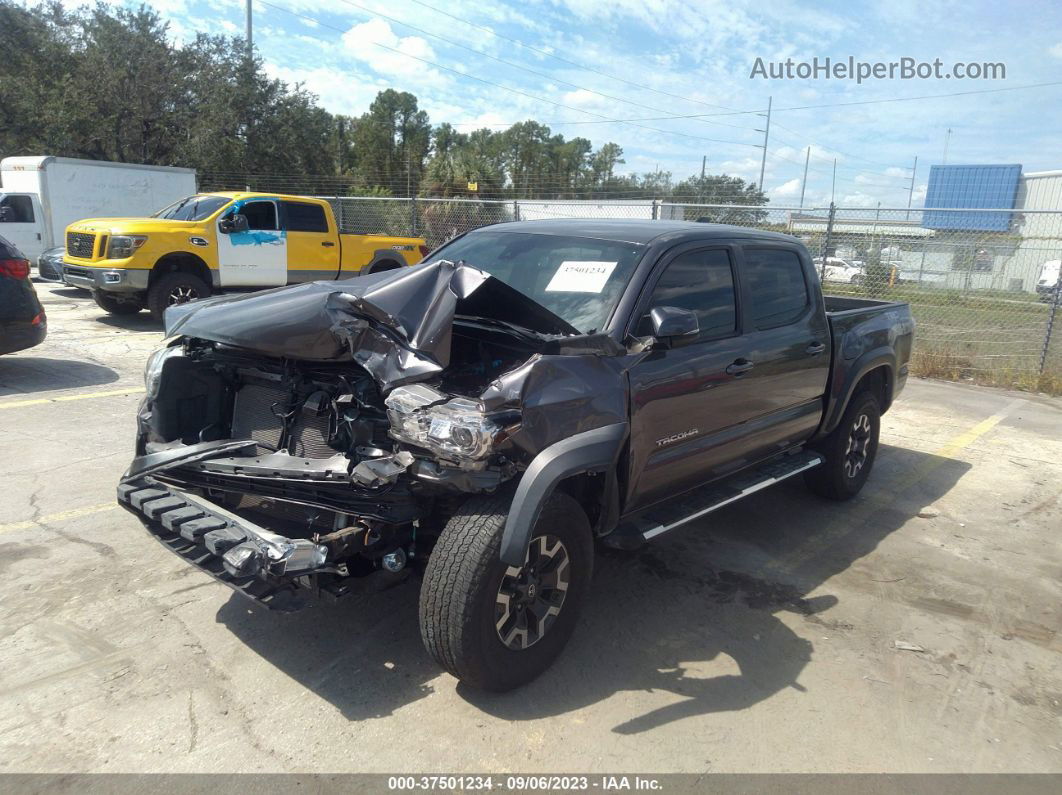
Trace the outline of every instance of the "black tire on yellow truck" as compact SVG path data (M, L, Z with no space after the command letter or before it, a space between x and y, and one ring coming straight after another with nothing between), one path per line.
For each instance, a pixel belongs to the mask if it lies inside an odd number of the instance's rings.
M164 312L167 307L211 296L211 287L200 278L190 273L180 272L171 272L160 276L152 283L147 292L147 307L157 321L162 322Z
M105 292L100 290L94 290L92 294L97 305L109 314L118 315L131 315L139 313L143 307L139 299L132 297L125 297L119 294Z

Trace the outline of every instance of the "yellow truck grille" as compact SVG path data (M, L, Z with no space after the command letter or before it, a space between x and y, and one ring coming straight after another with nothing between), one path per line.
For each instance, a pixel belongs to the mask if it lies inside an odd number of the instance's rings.
M94 252L96 235L92 234L75 232L67 232L66 249L68 255L83 259L92 259Z

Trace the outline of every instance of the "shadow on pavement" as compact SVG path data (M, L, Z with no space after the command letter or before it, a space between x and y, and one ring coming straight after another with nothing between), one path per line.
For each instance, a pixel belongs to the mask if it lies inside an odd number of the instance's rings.
M119 373L105 366L85 361L49 358L34 356L31 349L23 354L0 356L0 397L6 397L113 383L119 379Z
M162 324L154 319L151 314L145 311L130 315L117 315L107 314L101 308L99 316L95 317L95 321L107 326L128 331L158 333L163 330Z
M534 683L508 694L489 694L458 685L458 695L482 711L505 720L529 720L571 712L624 692L666 691L682 699L614 725L613 732L632 735L692 716L747 708L789 687L804 692L798 680L813 651L813 645L777 616L785 611L819 626L803 635L832 626L823 614L839 602L834 594L813 592L876 548L880 542L950 490L971 465L954 460L882 444L874 474L861 496L845 504L829 503L807 492L799 482L790 482L733 505L632 555L604 550L597 556L594 586L574 638L555 665ZM274 615L234 595L216 617L253 650L354 720L383 716L430 694L439 671L421 646L417 616L417 582L354 603L332 605L293 615Z

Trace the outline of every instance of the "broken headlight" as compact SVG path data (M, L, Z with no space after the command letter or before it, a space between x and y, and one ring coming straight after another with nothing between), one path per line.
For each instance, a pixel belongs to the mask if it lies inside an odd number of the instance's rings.
M432 450L442 456L467 460L479 460L487 457L504 428L495 418L485 413L477 401L461 397L450 397L425 385L412 385L394 389L385 401L393 438ZM515 418L508 416L505 424L510 424Z
M149 398L156 398L164 365L167 360L174 357L183 355L182 345L178 344L167 347L157 349L149 356L144 374L146 391Z

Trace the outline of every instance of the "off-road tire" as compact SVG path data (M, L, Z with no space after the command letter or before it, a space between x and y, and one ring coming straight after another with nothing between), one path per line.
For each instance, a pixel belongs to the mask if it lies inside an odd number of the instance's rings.
M138 314L143 308L142 303L136 299L120 298L113 294L98 290L93 290L92 294L96 304L107 313L120 316Z
M211 296L211 288L201 279L193 274L182 272L173 272L162 275L149 287L147 297L147 307L156 321L162 322L166 307L185 301L175 301L173 297L176 293L188 294L187 300L196 300Z
M869 392L861 392L853 396L840 422L834 430L813 447L824 456L824 463L804 473L805 484L816 494L837 501L844 501L852 498L861 490L870 474L877 452L880 429L880 406L875 396ZM865 457L857 471L852 472L853 462L849 459L851 442L857 435L862 443L864 423L866 427Z
M517 651L504 644L496 627L495 612L499 589L509 567L498 556L511 496L476 496L466 501L447 522L428 561L420 595L420 627L424 645L439 665L466 684L489 691L507 691L525 684L546 670L560 653L573 632L582 602L588 592L593 563L592 531L583 509L568 495L556 491L546 503L532 533L532 538L548 534L561 540L569 558L569 582L559 614L537 642Z

